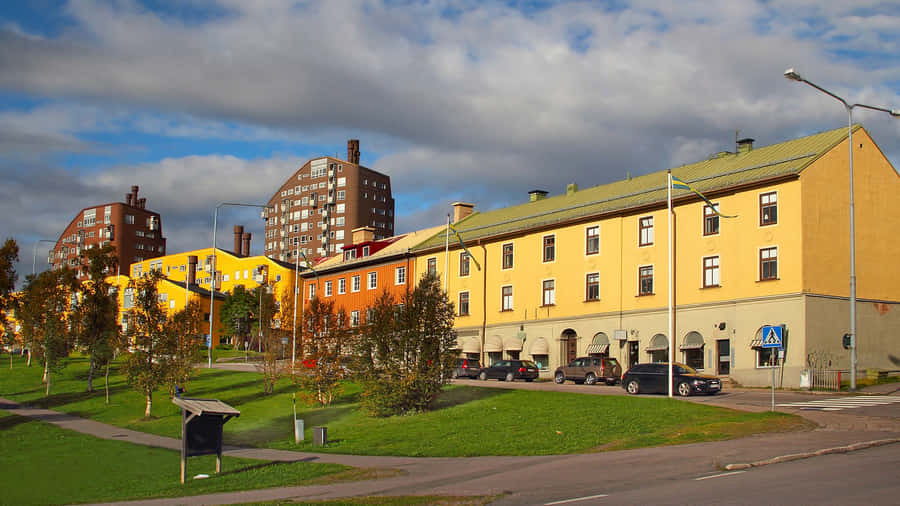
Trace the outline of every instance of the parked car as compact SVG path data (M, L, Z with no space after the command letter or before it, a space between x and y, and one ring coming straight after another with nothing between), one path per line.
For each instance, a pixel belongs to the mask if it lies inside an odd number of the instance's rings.
M599 381L603 381L609 385L615 385L620 379L622 375L622 369L618 362L615 358L603 357L580 357L575 359L567 365L557 368L554 374L554 380L557 384L561 384L568 380L574 381L576 383L584 383L590 385L596 384Z
M645 363L635 365L622 375L622 386L629 394L648 393L668 393L668 363ZM701 393L713 395L722 390L721 380L715 376L700 373L689 366L678 363L673 363L673 392L683 397Z
M452 378L478 378L481 371L481 367L479 362L477 359L463 358L459 358L455 369L452 374Z
M489 367L482 368L479 377L481 380L494 379L512 381L516 379L523 379L529 383L539 376L539 371L538 367L534 362L527 360L501 360Z

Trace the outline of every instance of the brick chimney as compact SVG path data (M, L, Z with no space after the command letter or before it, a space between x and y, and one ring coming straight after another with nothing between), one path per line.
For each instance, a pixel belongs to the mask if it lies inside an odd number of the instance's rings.
M358 165L360 160L360 148L358 139L350 139L347 143L347 161Z
M198 262L198 257L191 254L188 258L187 285L196 285L196 270Z
M745 138L736 141L737 154L744 153L748 152L752 150L753 146L754 139L750 138Z
M542 190L533 190L528 192L529 196L529 201L534 202L545 199L549 192Z
M472 214L475 204L462 202L455 202L452 204L453 211L453 215L452 222L455 223L459 221Z
M233 253L240 258L241 254L241 244L243 233L243 226L239 225L235 225L233 230L234 232L234 242Z
M252 234L249 232L245 232L242 236L243 245L242 250L242 256L246 257L250 256L250 247Z
M374 240L375 228L368 226L360 227L352 230L352 238L353 244L359 244L365 242L369 242Z

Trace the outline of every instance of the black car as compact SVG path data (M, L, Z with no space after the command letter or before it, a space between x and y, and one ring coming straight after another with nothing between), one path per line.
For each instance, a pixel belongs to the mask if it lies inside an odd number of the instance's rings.
M538 367L534 362L527 360L500 360L493 365L482 369L479 375L480 380L495 379L509 381L517 379L523 379L529 383L539 376L539 371Z
M452 378L478 378L481 369L480 364L478 359L464 358L459 358L455 369L452 374Z
M668 363L645 363L633 365L622 377L622 386L629 394L648 393L668 393ZM683 397L701 393L713 395L721 391L722 386L719 378L711 375L701 374L689 366L678 363L673 363L673 392Z

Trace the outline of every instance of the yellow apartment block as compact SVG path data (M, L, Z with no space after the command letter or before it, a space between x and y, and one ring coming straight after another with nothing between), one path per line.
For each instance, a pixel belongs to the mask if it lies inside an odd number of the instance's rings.
M815 361L840 369L849 369L849 352L841 348L841 336L849 330L849 222L847 129L843 128L769 146L753 147L751 138L739 141L734 152L723 152L706 160L670 169L673 175L704 194L724 217L687 189L673 191L675 336L668 335L668 249L667 174L663 171L585 189L570 184L565 194L551 197L536 190L524 204L467 216L453 224L481 269L477 268L453 239L447 256L444 232L412 248L419 274L430 268L448 275L448 296L465 311L456 318L460 352L489 364L502 358L534 359L548 378L556 367L578 356L605 355L617 358L625 368L637 362L667 361L669 344L675 346L675 360L746 385L767 386L771 380L772 350L761 348L761 328L767 325L784 326L785 358L776 370L778 385L800 387L802 373ZM893 257L900 248L900 177L865 130L857 124L853 136L856 206L858 368L897 369L900 362L900 266Z

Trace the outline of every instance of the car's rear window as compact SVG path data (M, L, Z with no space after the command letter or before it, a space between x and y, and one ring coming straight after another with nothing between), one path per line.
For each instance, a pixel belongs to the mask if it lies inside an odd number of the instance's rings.
M521 361L522 365L526 367L537 368L537 366L534 362L526 360Z

